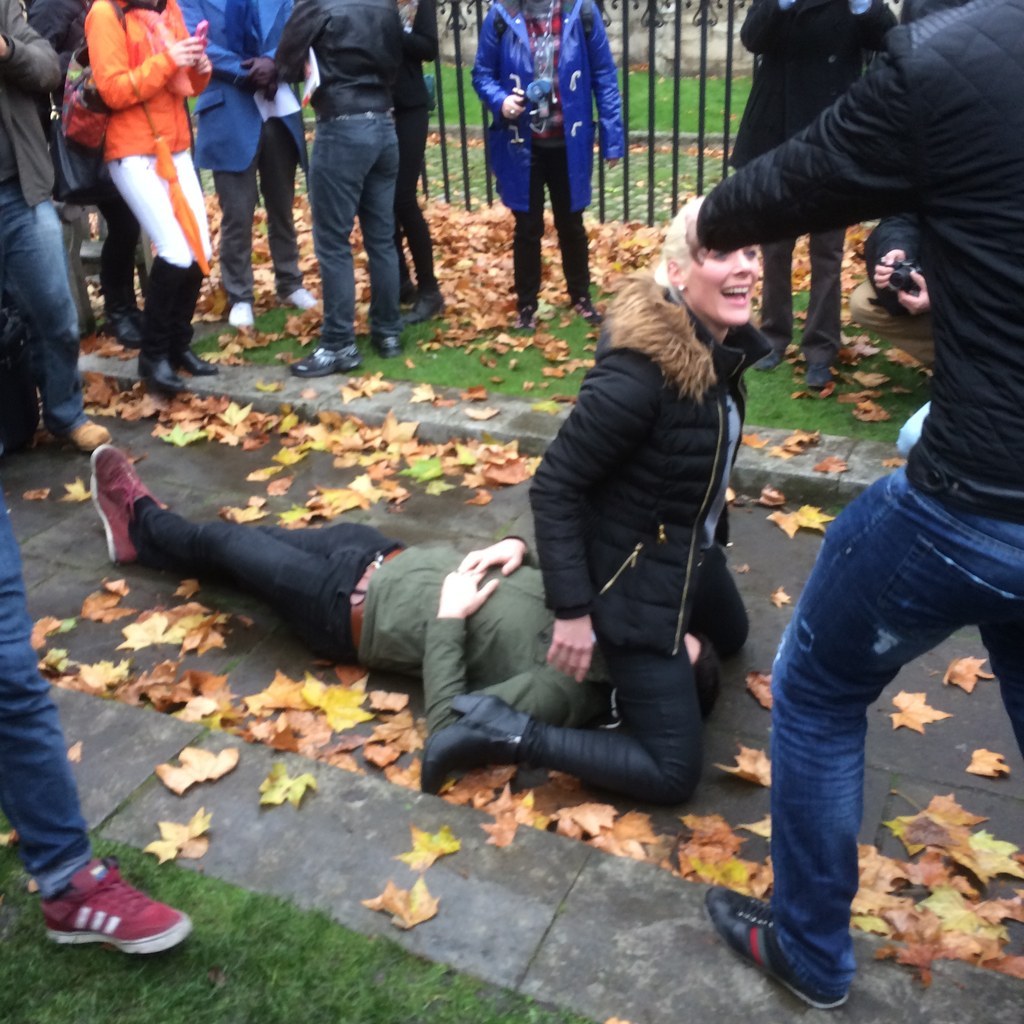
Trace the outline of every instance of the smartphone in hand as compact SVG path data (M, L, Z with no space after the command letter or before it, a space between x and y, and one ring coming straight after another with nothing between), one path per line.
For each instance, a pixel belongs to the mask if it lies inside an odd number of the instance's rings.
M194 34L194 37L202 43L204 47L207 46L209 29L209 21L204 19L197 24Z

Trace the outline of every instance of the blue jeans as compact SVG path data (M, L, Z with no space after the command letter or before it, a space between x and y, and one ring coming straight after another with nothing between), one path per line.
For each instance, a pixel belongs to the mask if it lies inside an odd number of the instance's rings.
M70 291L61 225L51 202L45 200L32 208L25 203L18 180L0 183L0 291L8 295L29 326L33 374L42 400L44 426L54 434L65 435L85 421L81 384L78 371L79 331L76 307Z
M402 329L399 302L399 268L394 242L394 196L399 164L398 143L391 115L382 113L338 118L318 122L312 153L309 176L314 245L321 271L324 314L321 344L334 350L354 344L355 286L350 236L357 214L369 263L371 298L369 316L372 337L398 336Z
M927 496L909 484L902 469L877 482L849 506L832 525L781 644L773 669L772 762L772 854L775 882L772 906L780 943L796 973L822 993L845 993L856 970L849 927L851 901L858 887L857 839L862 813L866 711L904 664L923 654L964 625L977 623L1020 747L1024 752L1024 525L959 512Z
M66 744L48 683L39 675L36 656L30 644L31 625L27 610L19 550L9 522L3 493L0 487L0 808L20 835L19 851L27 872L37 880L42 898L48 898L65 888L73 874L92 859L90 843L79 806L77 790L66 755Z

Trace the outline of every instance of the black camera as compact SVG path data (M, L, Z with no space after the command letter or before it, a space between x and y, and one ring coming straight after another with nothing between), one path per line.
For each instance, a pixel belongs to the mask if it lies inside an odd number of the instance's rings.
M891 290L916 295L920 294L920 288L912 281L911 273L921 273L921 266L913 260L899 260L892 263L892 272L887 285Z

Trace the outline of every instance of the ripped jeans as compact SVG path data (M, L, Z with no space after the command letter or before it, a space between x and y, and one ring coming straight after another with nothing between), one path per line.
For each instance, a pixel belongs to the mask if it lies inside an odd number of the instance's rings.
M844 993L856 971L849 929L850 905L858 885L857 838L862 812L866 712L903 665L934 647L963 625L978 625L1018 742L1024 752L1024 525L960 512L916 490L901 469L874 484L832 524L779 649L773 670L772 761L772 852L775 880L772 908L781 945L797 974L823 993Z

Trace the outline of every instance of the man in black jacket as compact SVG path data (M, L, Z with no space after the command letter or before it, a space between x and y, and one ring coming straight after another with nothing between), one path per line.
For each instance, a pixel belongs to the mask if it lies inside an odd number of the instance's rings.
M806 131L722 184L706 199L697 228L702 243L721 249L875 216L911 211L921 218L923 270L930 287L936 352L931 412L906 467L879 481L845 510L830 530L778 653L773 674L772 853L775 883L771 906L720 889L709 892L708 907L716 927L730 945L815 1007L843 1003L855 968L849 925L850 902L857 889L857 838L862 802L865 713L902 666L966 624L978 624L1019 744L1024 751L1024 491L1019 468L1024 445L1024 316L1024 191L1024 0L978 1L892 31L885 58Z
M292 375L316 378L354 369L362 363L354 334L355 286L350 234L357 214L369 260L371 341L379 356L390 358L401 354L398 259L394 243L394 194L399 165L398 144L394 126L392 86L402 59L402 23L394 0L298 0L278 42L276 60L284 80L301 80L312 50L320 80L311 100L318 122L309 178L314 246L321 271L324 314L320 343L310 355L291 366Z
M879 49L885 34L896 21L882 0L754 0L741 28L742 43L756 56L751 93L738 134L731 162L739 168L802 130L862 75L866 52ZM831 381L831 365L840 347L841 271L846 223L811 235L809 245L811 280L809 303L802 335L802 349L807 362L806 383L819 390ZM772 344L772 351L757 364L757 369L770 370L778 366L793 335L792 258L797 232L790 230L785 238L763 245L761 329Z

